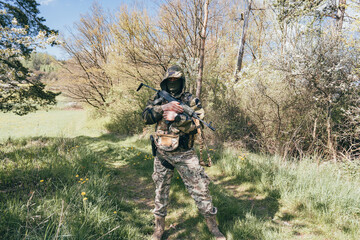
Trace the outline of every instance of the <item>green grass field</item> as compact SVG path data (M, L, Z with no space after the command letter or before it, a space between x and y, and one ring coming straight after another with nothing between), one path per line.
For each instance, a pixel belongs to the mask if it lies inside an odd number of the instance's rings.
M15 139L31 137L66 137L87 136L98 137L106 132L103 126L105 120L93 119L89 117L89 112L83 109L70 109L68 104L73 102L62 95L58 95L57 98L57 102L56 106L52 106L49 110L40 110L36 112L28 113L27 115L21 116L11 113L4 113L0 112L0 142L9 139L7 138Z
M88 125L85 112L55 110L47 113L41 111L26 119L4 114L0 116L3 124L7 120L7 127L1 124L0 159L0 235L3 239L149 239L152 232L154 187L151 177L153 165L148 136L121 137L109 134L101 134L101 128L93 129ZM264 156L245 152L235 149L215 149L211 151L215 165L205 170L213 181L210 188L214 203L218 207L220 227L229 240L254 239L357 239L360 234L360 184L359 167L355 164L336 164L332 163L317 165L315 160L310 158L299 161L285 161L273 156ZM166 229L163 239L212 239L193 201L189 196L178 174L174 175L171 189L169 212L166 222ZM19 125L30 127L20 129ZM70 127L65 121L72 123ZM42 122L37 127L36 122Z
M37 136L60 137L58 136L69 137L73 137L82 135L91 136L98 136L105 132L100 125L88 120L88 115L85 110L65 110L55 109L57 110L44 111L40 111L23 116L19 116L11 113L0 113L0 140L4 140L8 138L17 138Z

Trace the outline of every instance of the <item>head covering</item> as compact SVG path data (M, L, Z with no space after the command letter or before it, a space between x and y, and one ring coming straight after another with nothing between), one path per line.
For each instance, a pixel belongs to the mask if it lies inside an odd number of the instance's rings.
M163 79L160 84L161 89L167 91L167 80L170 78L179 78L182 83L182 88L179 95L185 91L185 77L183 72L180 66L176 65L172 65L174 66L169 67L165 73Z

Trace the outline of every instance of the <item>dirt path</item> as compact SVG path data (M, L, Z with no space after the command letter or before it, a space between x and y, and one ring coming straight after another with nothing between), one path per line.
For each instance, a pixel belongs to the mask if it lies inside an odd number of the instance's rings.
M129 201L134 202L141 209L151 210L153 207L153 201L155 192L155 188L153 182L143 177L139 176L135 169L127 165L121 166L115 166L114 169L116 176L111 187L111 192L118 194L119 198Z

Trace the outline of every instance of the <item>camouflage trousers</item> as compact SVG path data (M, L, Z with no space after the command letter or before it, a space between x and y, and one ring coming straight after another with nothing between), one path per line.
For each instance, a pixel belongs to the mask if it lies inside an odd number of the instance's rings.
M213 206L212 201L208 187L210 180L203 168L199 163L199 159L192 148L191 150L170 152L158 151L154 161L154 172L152 176L154 183L155 181L156 188L155 205L154 214L161 216L167 216L167 208L169 200L169 196L171 180L175 171L167 168L165 168L160 162L164 159L173 165L181 177L188 191L195 202L201 214L205 216L214 215L217 213L217 208Z

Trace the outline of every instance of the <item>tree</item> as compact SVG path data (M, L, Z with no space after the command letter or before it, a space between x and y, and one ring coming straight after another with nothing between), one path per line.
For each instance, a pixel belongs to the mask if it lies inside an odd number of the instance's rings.
M337 32L340 33L342 31L344 18L345 16L346 4L346 0L339 0L338 8L336 16L336 24Z
M348 2L345 0L306 0L302 1L288 0L275 0L274 3L275 10L276 10L280 27L283 33L283 39L282 44L285 45L285 39L286 34L292 30L287 31L287 26L290 24L298 23L302 22L303 25L312 25L316 24L320 28L326 28L323 23L327 21L332 22L331 26L335 26L334 31L338 36L340 36L344 26L344 22L346 18L350 20L357 19L350 15L356 15L356 9L350 10L345 14L347 8L352 4L360 4L355 0L348 0Z
M244 49L245 45L246 37L248 26L250 14L252 2L252 0L249 2L247 0L245 1L247 4L247 8L244 15L244 21L243 25L242 34L241 38L239 42L239 48L237 56L237 62L234 77L235 75L235 82L239 81L238 80L238 72L240 72L242 67L242 62L244 53Z
M112 28L115 38L114 51L115 53L113 61L115 63L113 67L117 71L118 75L117 77L124 88L132 83L136 85L140 82L153 83L158 84L170 63L175 57L175 53L172 42L167 35L157 29L156 25L157 23L144 12L135 10L130 12L125 6L117 16L117 20Z
M48 44L56 44L56 33L43 24L45 19L38 16L39 12L38 8L39 4L34 0L8 0L4 1L0 1L0 111L6 112L11 111L19 115L23 115L29 112L37 110L39 107L54 104L56 103L55 97L60 93L55 93L45 90L45 85L39 81L31 81L29 77L30 73L28 69L24 67L21 60L29 57L31 53L39 47L44 47Z
M235 58L231 59L233 44L233 37L237 32L233 27L232 21L234 13L234 8L238 1L222 0L211 1L197 0L188 0L184 1L174 0L167 0L161 5L159 14L160 18L158 25L161 30L171 41L173 59L175 59L177 64L181 65L185 71L187 79L187 89L191 92L197 92L196 95L199 96L201 90L201 99L205 99L210 93L208 88L212 85L211 81L215 81L214 85L219 83L218 79L228 73L224 70L229 68ZM201 81L201 88L198 87L195 80L200 79L201 74L206 81ZM201 33L206 27L206 35ZM206 37L206 50L203 46ZM218 87L214 86L212 91ZM204 17L208 14L207 18Z
M113 85L113 79L111 78L106 70L106 65L108 62L111 50L110 46L113 37L110 31L110 20L109 15L105 14L103 10L99 5L95 3L92 6L89 14L83 15L78 23L75 23L76 32L70 32L72 36L71 39L65 40L64 48L70 56L71 58L69 62L71 66L67 69L72 73L71 78L71 84L66 89L66 94L72 98L79 101L84 102L97 109L103 109L107 102L107 98Z
M206 0L204 4L204 20L202 24L202 29L200 35L200 44L199 61L197 82L196 95L197 98L200 98L202 85L203 75L204 66L205 52L206 31L208 19L209 12L208 14L209 8L209 0Z
M311 109L316 109L318 115L317 119L321 120L324 131L319 138L323 137L323 141L330 155L335 159L337 150L345 150L350 143L345 141L340 133L349 131L348 126L344 126L345 116L344 112L347 112L355 106L359 98L358 94L359 90L358 84L359 74L357 70L359 67L358 61L360 53L340 42L336 36L327 35L323 34L321 37L315 36L315 40L310 37L290 53L281 65L287 72L287 78L293 86L299 86L303 87L303 94L311 97L306 101L312 104ZM342 138L342 142L338 141ZM315 132L320 132L320 129Z

